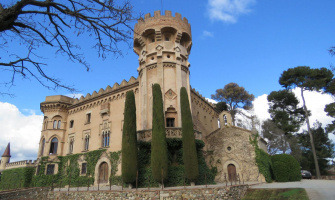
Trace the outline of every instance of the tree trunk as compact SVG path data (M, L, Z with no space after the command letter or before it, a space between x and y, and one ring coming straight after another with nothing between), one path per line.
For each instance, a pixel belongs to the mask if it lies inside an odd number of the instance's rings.
M318 162L315 149L314 144L313 137L312 133L310 129L309 118L306 103L305 105L305 100L303 94L303 88L301 88L301 94L303 101L303 105L305 113L307 125L308 131L310 137L310 141L312 149L314 161L315 163L316 175L317 179L320 179L321 178L320 173Z

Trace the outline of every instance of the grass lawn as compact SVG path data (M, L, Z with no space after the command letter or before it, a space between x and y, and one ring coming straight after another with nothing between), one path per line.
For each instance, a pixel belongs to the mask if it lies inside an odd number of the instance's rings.
M248 189L246 194L244 198L241 200L309 200L308 196L304 188L281 188L279 189Z

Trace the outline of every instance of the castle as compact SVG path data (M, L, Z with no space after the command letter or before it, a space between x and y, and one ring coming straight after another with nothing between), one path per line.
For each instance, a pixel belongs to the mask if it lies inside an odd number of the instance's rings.
M39 171L39 164L42 157L47 157L47 165L43 174L56 174L58 170L57 156L63 156L88 152L105 148L107 152L121 151L122 131L124 115L125 96L126 92L132 90L135 95L136 104L137 134L138 141L150 141L152 132L152 84L159 83L162 89L166 131L166 138L182 138L180 98L179 92L181 87L185 87L188 93L193 120L196 140L204 140L205 145L204 150L208 166L216 167L218 171L215 181L220 182L224 181L224 173L235 174L244 174L244 181L254 181L262 179L255 161L255 151L249 141L252 131L232 126L231 117L227 111L220 112L201 95L190 86L190 64L188 60L192 46L191 26L186 18L182 18L178 12L173 17L170 11L165 11L165 15L161 15L160 11L155 11L153 16L146 14L144 19L140 18L134 29L133 45L134 52L139 56L138 78L131 77L128 81L124 80L119 84L115 83L112 87L108 86L78 99L75 99L60 95L46 97L45 101L40 104L40 109L44 113L44 117L38 151L37 161L28 163ZM107 155L103 154L99 157L94 170L94 183L108 183L112 164ZM12 169L14 164L8 163L8 153L2 157L1 168L6 169ZM81 174L86 175L87 161L81 157L78 161ZM266 142L259 137L258 145L266 151ZM121 164L117 163L118 171L116 175L121 175ZM27 161L15 166L27 167Z

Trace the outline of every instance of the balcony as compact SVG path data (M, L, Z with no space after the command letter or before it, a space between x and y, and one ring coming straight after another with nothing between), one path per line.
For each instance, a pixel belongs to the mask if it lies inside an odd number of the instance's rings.
M165 128L166 138L182 138L182 128L180 127L176 127L172 128ZM143 130L137 131L137 140L142 141L151 141L152 137L152 129L148 129L150 130ZM200 140L202 140L202 133L198 131L194 130L195 139Z

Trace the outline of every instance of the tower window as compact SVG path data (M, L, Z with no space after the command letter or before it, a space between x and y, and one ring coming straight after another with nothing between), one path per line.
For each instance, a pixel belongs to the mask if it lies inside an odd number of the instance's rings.
M91 119L91 113L87 113L86 116L86 123L90 123Z
M86 174L87 172L87 163L82 163L81 175L82 174Z
M73 128L74 122L74 120L71 120L70 123L70 128Z
M165 41L169 41L169 37L167 35L165 38Z
M55 166L54 164L49 164L47 167L47 175L53 175L54 174L54 170Z
M61 127L61 121L59 120L58 122L57 129L60 129Z
M54 120L53 125L53 129L56 129L57 127L57 120Z
M175 127L175 122L174 124L175 119L173 118L166 118L166 126L169 127Z
M58 140L56 137L51 140L50 151L49 153L52 154L56 154L57 152Z
M110 135L109 131L107 131L103 133L102 136L103 136L102 139L102 147L108 147L109 145Z
M152 38L151 41L152 43L155 42L155 38Z

